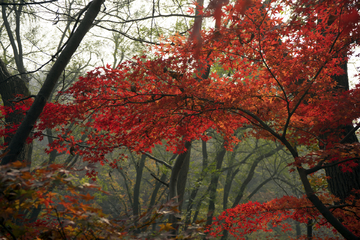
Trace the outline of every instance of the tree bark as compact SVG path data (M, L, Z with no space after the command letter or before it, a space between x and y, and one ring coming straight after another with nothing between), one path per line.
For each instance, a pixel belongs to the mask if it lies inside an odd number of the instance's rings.
M15 97L15 96L19 94L25 97L30 96L30 92L25 82L17 76L12 76L8 71L6 66L4 62L0 58L0 93L3 103L5 107L12 107L15 105L11 102ZM16 110L5 117L6 130L8 131L12 129L16 125L20 124L23 121L24 117L23 113L18 110ZM22 151L16 159L18 160L25 161L29 166L31 162L31 149L32 149L30 144L26 144L25 147L20 149ZM10 134L4 138L4 142L6 145L9 144L14 134Z
M326 174L329 178L327 179L330 192L340 199L341 203L350 195L352 190L355 189L357 190L360 189L360 165L352 169L352 172L342 172L341 167L337 165L327 168L325 168ZM337 91L344 91L349 90L349 82L347 70L347 62L343 64L342 63L341 67L344 71L344 75L333 76L333 78L338 84L336 88ZM343 126L336 130L340 132L339 141L345 137L353 128L353 126L349 125L347 126ZM355 143L359 142L354 132L351 136L347 137L343 143ZM359 165L360 161L357 161ZM359 198L358 194L356 197Z

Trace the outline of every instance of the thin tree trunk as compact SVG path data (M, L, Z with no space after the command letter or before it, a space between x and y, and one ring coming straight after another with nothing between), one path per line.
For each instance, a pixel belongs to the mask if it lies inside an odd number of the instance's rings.
M192 222L193 223L195 223L197 220L200 210L202 204L209 191L210 188L207 188L206 192L201 196L197 204L195 210L196 208Z
M213 216L215 209L215 204L217 192L216 192L221 171L220 171L226 152L224 145L222 145L220 151L217 153L215 161L216 163L215 170L211 177L209 193L209 201L207 217L206 225L210 225L212 222Z
M179 197L178 186L179 176L180 176L182 168L186 167L185 165L188 160L189 162L191 147L191 142L186 142L184 147L186 148L186 151L180 154L177 158L173 166L170 178L169 191L169 199L174 199L175 203L179 203L179 199L183 199L183 195ZM176 235L176 233L178 227L176 224L177 221L179 216L172 214L169 218L169 222L173 224L173 226L176 230L175 230L170 234ZM180 193L184 195L184 192Z
M207 146L206 142L202 140L202 152L203 158L202 165L202 169L200 177L196 180L196 183L193 190L191 192L188 202L186 213L185 225L186 225L190 224L191 220L192 209L194 204L195 199L199 190L204 177L205 177L206 172L208 165L208 159Z
M162 174L160 181L156 181L154 189L152 193L148 207L148 211L150 211L152 207L156 204L156 198L162 184L164 183L161 183L166 181L167 174ZM152 230L155 231L156 229L157 224L152 224ZM150 220L150 218L147 219Z
M140 197L140 187L142 178L143 170L145 165L146 155L142 155L139 163L137 167L136 165L136 180L134 188L133 199L133 215L135 216L139 216L140 214L140 201L139 203Z
M300 222L296 221L295 222L295 227L296 233L296 237L298 240L301 236L301 227Z
M177 189L180 173L184 163L186 162L186 158L189 157L190 154L191 142L186 142L185 145L186 151L180 154L177 158L173 166L170 178L169 193L169 198L172 199L178 196L178 187Z
M164 184L161 182L165 182L167 176L166 174L162 174L162 177L161 175L160 181L156 181L154 189L151 196L148 208L149 211L156 203L156 198L162 184Z
M6 8L8 8L8 6L2 5L2 17L5 28L12 48L17 69L20 74L21 78L25 83L28 88L29 80L29 79L26 73L27 72L23 61L23 50L21 38L21 33L20 29L21 25L20 20L22 12L23 7L22 5L16 6L12 6L15 13L15 37L9 23L6 11ZM19 2L24 3L24 1L22 0Z

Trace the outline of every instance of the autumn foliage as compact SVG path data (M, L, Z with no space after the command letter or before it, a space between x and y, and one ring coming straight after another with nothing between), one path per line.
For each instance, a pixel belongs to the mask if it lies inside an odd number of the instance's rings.
M16 162L15 163L1 167L0 184L1 191L0 198L0 234L7 239L128 239L138 239L140 230L142 237L151 239L156 238L165 239L173 228L170 223L159 224L159 229L155 233L148 227L159 221L161 222L171 214L176 213L178 204L174 201L169 201L165 203L156 205L144 212L139 216L128 217L127 212L115 219L108 218L92 201L95 197L90 194L96 191L101 191L107 194L94 184L74 184L74 174L82 169L64 169L61 165L55 164L50 165L46 168L29 169L24 163ZM184 238L191 239L198 235L198 232L203 231L203 227L196 225L191 225L189 230L183 233ZM34 217L33 212L39 210L39 217Z
M273 232L275 227L281 228L282 232L285 232L293 230L288 220L293 220L301 223L308 224L310 219L314 221L312 226L316 229L325 228L331 229L336 234L336 230L321 215L320 213L305 196L301 198L297 198L292 196L285 196L279 199L274 199L268 202L262 203L249 201L248 203L241 204L231 209L225 211L216 218L212 225L207 231L212 236L222 236L224 230L228 231L230 234L238 239L245 239L245 235L259 231L268 232ZM327 194L322 194L321 199L333 212L336 217L343 220L347 228L351 229L356 235L360 235L359 228L359 223L357 215L360 209L360 205L359 201L355 201L354 197L350 197L343 205L333 205L334 197ZM337 239L335 237L328 239ZM324 239L323 235L320 239ZM307 237L304 235L304 239Z
M300 176L306 176L333 164L341 163L343 171L350 171L357 166L360 152L359 144L340 145L343 135L341 126L351 125L353 120L359 118L359 104L360 96L358 87L349 91L335 81L333 77L344 74L341 64L345 63L349 54L359 38L359 17L357 4L347 0L326 1L255 1L239 1L229 4L222 1L202 11L203 17L215 16L217 27L199 33L201 38L177 36L164 40L164 44L151 48L152 54L136 56L114 68L108 66L95 69L79 79L70 89L59 93L60 100L47 105L35 129L34 137L42 137L43 130L54 127L58 132L58 136L49 149L81 155L84 161L91 163L108 161L105 156L115 149L125 147L139 153L150 152L156 144L166 144L168 150L178 153L185 151L183 143L196 139L209 140L206 131L211 128L222 134L229 150L238 141L233 134L237 128L251 126L250 136L278 141L285 145L294 158L293 164L288 167L299 170ZM305 223L309 218L317 220L318 226L330 226L329 220L322 217L316 206L305 197L299 199L291 197L276 199L266 203L249 202L228 210L219 216L209 230L214 236L226 230L237 237L258 230L270 231L269 226L275 225L282 226L285 232L289 227L283 220L292 219ZM359 202L351 197L343 206L335 207L333 213L354 234L359 236ZM324 193L319 193L318 198L329 210L337 200ZM71 122L81 129L81 136L73 134L67 127ZM315 150L303 156L297 151L297 146L304 146ZM302 178L307 197L316 196L308 183ZM95 170L87 173L90 178L97 174ZM320 141L324 150L316 149ZM120 155L115 161L121 161L125 156ZM217 70L209 70L211 66L217 66Z
M106 237L114 234L108 222L99 209L93 207L86 202L94 198L86 191L94 189L99 190L95 185L87 184L80 186L76 186L70 181L73 179L66 175L70 172L55 164L50 165L46 168L38 168L30 171L24 163L16 162L13 164L1 167L0 186L2 191L0 197L0 223L2 236L6 236L13 239L33 239L37 237L41 239L53 238L58 239L63 239L77 236L81 239L96 235ZM39 219L25 218L25 216L34 216L28 214L37 209L42 210ZM68 194L61 194L62 191ZM102 230L107 228L107 232Z

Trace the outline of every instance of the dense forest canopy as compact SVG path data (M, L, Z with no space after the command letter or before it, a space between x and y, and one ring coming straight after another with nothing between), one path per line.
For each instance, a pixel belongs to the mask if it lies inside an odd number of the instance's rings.
M205 6L203 1L196 2L184 12L180 3L173 8L156 3L149 16L139 16L137 20L118 18L118 24L131 25L126 29L113 28L114 14L131 7L125 3L114 12L106 10L106 1L95 0L73 16L74 27L64 45L58 49L52 65L36 96L28 91L31 74L23 67L19 41L15 45L7 26L7 13L22 13L21 5L14 4L7 10L4 4L2 15L19 74L12 77L2 59L2 80L9 89L2 92L4 124L1 133L4 138L2 161L3 214L0 218L1 234L15 239L32 232L42 238L49 235L64 239L68 236L107 238L111 236L137 238L171 237L188 238L219 237L223 238L305 236L312 238L315 228L320 238L332 238L336 233L347 239L358 239L359 235L360 147L355 134L359 126L352 123L359 118L359 87L349 90L346 64L359 39L359 7L357 1L239 1L212 0ZM127 57L118 35L113 38L115 45L113 64L97 67L85 74L73 72L66 77L67 65L92 25L135 41L133 47L146 43L133 57ZM171 17L191 18L191 24L179 25L176 19L175 32L170 36L155 23L158 17ZM128 32L131 26L145 19L151 19L151 25L136 26L138 37L131 37ZM43 152L33 157L31 141L37 146L45 144L47 156ZM93 182L100 184L106 191L97 189ZM170 13L166 16L161 13L160 6ZM146 33L151 35L150 39L141 37ZM116 51L122 51L120 62ZM154 41L152 36L155 32L158 40ZM204 24L206 19L214 20Z

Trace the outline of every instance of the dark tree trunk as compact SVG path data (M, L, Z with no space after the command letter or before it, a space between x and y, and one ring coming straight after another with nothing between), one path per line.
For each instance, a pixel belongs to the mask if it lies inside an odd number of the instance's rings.
M191 149L191 142L186 142L184 147L186 148L186 151L180 154L177 158L173 166L170 178L169 191L169 199L174 199L176 203L179 203L179 200L183 199L184 190L185 189L186 179L180 179L180 175L181 176L183 177L186 172L186 176L187 174L189 161ZM176 214L172 214L169 218L169 222L173 224L173 226L176 230L172 231L171 234L176 236L176 232L178 227L180 226L175 223L179 220L178 218L180 217ZM183 189L178 189L178 188L180 186L185 188ZM180 204L179 206L179 211L180 209Z
M307 223L307 239L309 240L313 238L313 220L311 219L309 219Z
M352 189L360 189L360 166L354 168L352 172L342 172L341 167L337 166L332 166L334 167L326 168L325 170L328 177L328 185L330 192L340 199L342 201L351 194ZM349 90L349 84L347 70L347 63L345 63L341 66L345 73L345 74L337 76L333 76L333 79L338 83L337 88L336 86L337 91ZM337 130L339 131L339 141L345 137L353 128L353 126L349 125L348 126L344 126ZM342 142L345 143L354 143L359 142L354 132ZM360 196L356 196L359 198Z
M9 107L13 107L14 105L12 101L15 97L15 96L19 94L25 97L30 96L30 93L26 84L22 79L17 76L12 76L8 71L6 66L4 62L0 59L0 93L4 106ZM23 121L24 117L23 113L17 110L9 114L5 118L6 130L8 131L12 129L14 125L18 125ZM31 162L31 151L32 149L30 144L26 144L25 146L17 158L19 160L24 161L29 165ZM7 146L15 134L11 134L4 138L4 142Z
M301 235L301 227L300 222L295 221L296 238L299 239L300 239Z
M184 199L185 192L187 179L188 174L190 165L190 159L191 149L192 148L188 149L188 153L182 166L179 175L177 184L177 188L179 205L179 211L181 211Z

